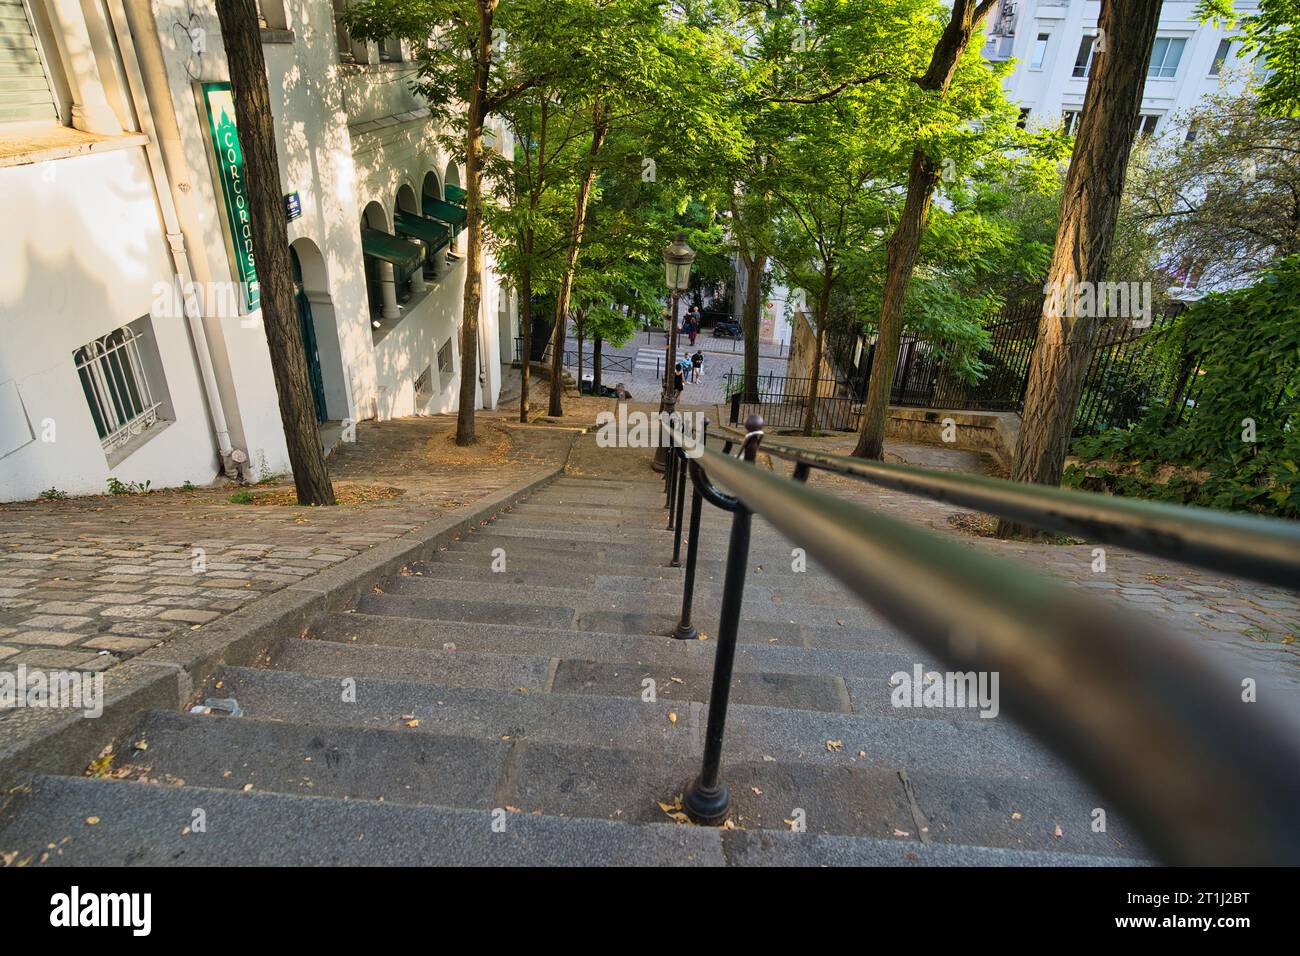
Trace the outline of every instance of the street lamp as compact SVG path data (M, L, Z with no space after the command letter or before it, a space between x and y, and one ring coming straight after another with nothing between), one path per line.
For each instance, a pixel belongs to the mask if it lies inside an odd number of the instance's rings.
M678 323L678 304L680 294L688 289L691 269L696 253L687 243L685 233L679 232L673 242L663 249L662 254L665 266L665 284L671 295L670 319L665 372L661 398L660 412L670 414L675 411L676 397L674 378L676 359ZM661 444L657 449L652 467L657 471L662 471L666 466L667 450Z

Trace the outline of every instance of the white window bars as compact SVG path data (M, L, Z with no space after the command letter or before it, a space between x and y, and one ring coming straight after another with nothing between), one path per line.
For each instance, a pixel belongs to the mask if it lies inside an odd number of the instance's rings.
M122 327L76 350L74 354L77 370L103 449L108 452L121 446L156 423L160 402L155 401L151 393L139 345L143 336L128 327Z

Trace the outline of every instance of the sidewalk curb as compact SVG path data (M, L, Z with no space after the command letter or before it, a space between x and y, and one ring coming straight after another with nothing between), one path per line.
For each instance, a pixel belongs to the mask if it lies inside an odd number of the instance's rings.
M566 461L544 469L525 480L449 512L404 535L385 542L298 583L271 593L244 608L131 658L103 673L103 715L92 720L79 712L45 709L15 709L0 725L0 796L35 773L80 775L106 744L129 730L143 709L181 709L222 665L249 665L284 632L300 632L317 616L342 607L409 563L428 557L439 548L513 506L564 473Z

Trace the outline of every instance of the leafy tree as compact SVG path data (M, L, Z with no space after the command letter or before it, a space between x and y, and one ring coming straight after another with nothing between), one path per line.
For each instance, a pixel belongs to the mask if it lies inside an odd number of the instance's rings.
M1239 17L1235 12L1233 0L1201 0L1197 13L1204 19L1225 22L1239 27L1243 52L1266 70L1266 78L1258 87L1259 102L1265 112L1274 116L1300 116L1300 0L1258 0L1257 11Z
M1203 285L1239 285L1274 260L1300 253L1300 122L1293 118L1273 116L1262 109L1257 96L1248 94L1209 97L1182 118L1182 125L1196 133L1192 141L1165 142L1157 148L1136 151L1126 194L1131 218L1163 249L1170 265L1183 274L1204 274Z
M927 68L916 82L918 96L910 98L916 111L916 135L909 169L905 202L889 241L887 274L878 328L878 341L863 413L862 429L854 454L859 457L881 458L889 398L902 335L906 293L919 252L934 193L944 169L943 162L957 163L953 150L983 129L982 125L965 123L996 107L999 97L981 91L977 81L989 73L979 54L978 44L970 45L995 0L953 0L951 12L931 51ZM959 75L964 64L965 76Z

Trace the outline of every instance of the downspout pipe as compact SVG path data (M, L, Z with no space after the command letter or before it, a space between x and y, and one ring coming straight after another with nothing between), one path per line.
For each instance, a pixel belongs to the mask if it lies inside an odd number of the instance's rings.
M193 270L185 242L169 169L185 169L166 73L163 53L148 0L114 0L106 0L140 125L148 140L145 151L172 258L180 301L187 321L191 342L200 371L205 403L221 460L222 470L229 477L238 477L238 458L247 461L247 455L233 448L201 310L194 297L185 293L193 287Z

